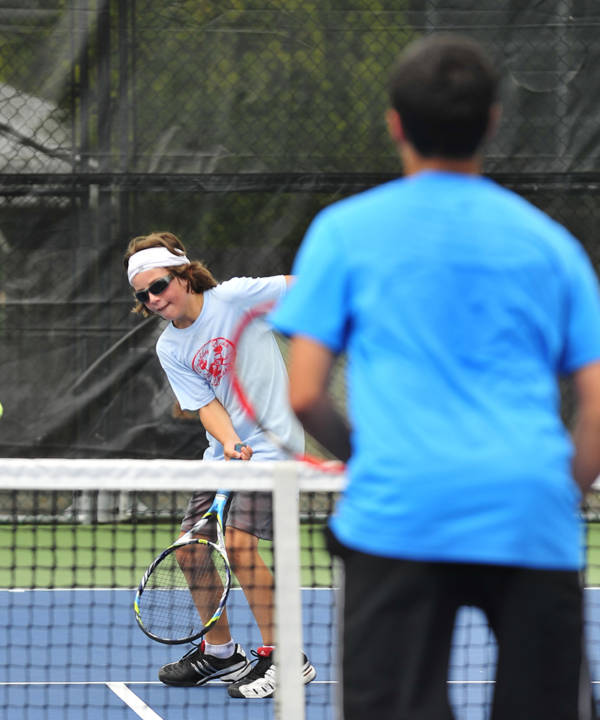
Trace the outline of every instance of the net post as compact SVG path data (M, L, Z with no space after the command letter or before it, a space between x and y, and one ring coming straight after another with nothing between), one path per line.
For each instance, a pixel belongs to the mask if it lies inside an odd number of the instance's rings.
M299 498L297 466L291 461L274 477L273 498L275 590L275 624L277 681L275 695L275 716L277 720L305 720L304 684L301 679L302 623L300 557Z

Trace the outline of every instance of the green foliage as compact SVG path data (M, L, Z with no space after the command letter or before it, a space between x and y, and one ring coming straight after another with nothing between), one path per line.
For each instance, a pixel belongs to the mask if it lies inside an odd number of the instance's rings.
M355 162L393 155L383 124L388 70L395 56L414 33L405 20L404 2L389 3L382 0L370 0L352 4L308 2L273 3L233 2L224 10L191 1L180 3L157 16L152 14L153 1L137 3L136 74L137 125L135 135L139 151L165 141L185 169L229 171L318 171L356 170Z
M0 81L33 95L38 94L44 81L52 67L61 56L63 47L69 48L69 32L64 23L67 11L67 0L37 0L37 2L27 2L26 7L21 6L25 3L10 4L14 7L2 10L2 31L0 43Z
M80 159L72 166L76 172L139 173L146 179L131 206L133 235L164 228L179 233L224 279L232 274L267 274L288 271L300 239L314 214L337 197L313 192L295 193L270 189L263 193L187 192L163 184L164 191L147 193L154 177L222 174L235 176L278 173L313 176L317 173L396 172L400 166L384 125L387 74L394 57L415 33L406 19L407 0L304 1L232 0L226 4L193 0L136 0L135 4L116 0L27 1L26 7L4 12L5 30L0 51L0 81L51 103L53 119L65 128L64 139L52 134L51 143L63 142L63 155ZM222 255L237 248L235 268ZM44 133L33 135L36 142L45 143Z
M224 7L217 2L138 0L134 5L113 0L91 0L86 4L69 0L39 1L4 13L5 24L0 52L0 80L28 93L57 104L71 116L67 119L84 151L99 154L109 170L180 172L321 172L367 170L365 163L378 170L394 156L383 122L388 71L394 57L415 34L406 17L407 0L364 0L345 2L235 0ZM111 147L101 138L108 132Z

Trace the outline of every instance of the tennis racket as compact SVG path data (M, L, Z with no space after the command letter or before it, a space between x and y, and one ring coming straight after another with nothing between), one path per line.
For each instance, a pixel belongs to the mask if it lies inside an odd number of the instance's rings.
M181 644L197 640L212 628L222 615L231 586L231 570L225 547L224 534L224 512L231 493L223 490L218 490L209 509L192 528L156 557L146 570L139 584L134 601L135 618L142 631L153 640L168 644ZM216 525L216 543L204 536L207 530L212 535L212 522ZM236 450L242 449L238 443Z
M278 414L271 413L273 404L285 405L289 413L294 416L287 396L278 398L275 403L264 387L254 381L256 374L251 365L261 362L261 353L270 353L269 342L276 344L276 349L287 370L290 338L276 331L269 323L267 317L276 304L272 302L255 306L246 312L237 327L232 339L235 350L231 381L233 390L239 403L248 417L254 422L271 442L290 458L318 466L322 469L334 472L342 472L345 466L314 438L305 432L305 452L298 452L278 430L277 423ZM345 356L339 356L334 363L328 379L328 393L339 415L348 423L346 388L346 365Z

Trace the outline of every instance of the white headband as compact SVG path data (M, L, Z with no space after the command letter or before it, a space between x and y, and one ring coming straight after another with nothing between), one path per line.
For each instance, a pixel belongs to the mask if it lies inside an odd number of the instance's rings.
M138 251L129 258L127 273L130 286L134 277L139 273L150 269L157 268L189 264L190 260L184 255L177 255L171 252L165 246L157 246Z

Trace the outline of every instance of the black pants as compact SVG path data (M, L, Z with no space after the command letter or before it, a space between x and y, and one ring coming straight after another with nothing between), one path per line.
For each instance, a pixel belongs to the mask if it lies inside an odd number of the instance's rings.
M345 720L450 720L454 717L449 703L447 685L451 643L457 611L462 606L476 606L485 613L498 643L498 659L491 720L588 720L594 717L589 678L584 660L582 594L578 573L485 565L417 562L366 555L343 547L330 537L330 549L342 559L345 572L342 642L343 706Z

